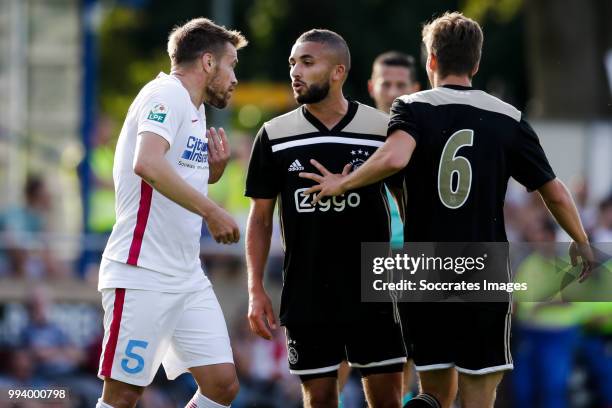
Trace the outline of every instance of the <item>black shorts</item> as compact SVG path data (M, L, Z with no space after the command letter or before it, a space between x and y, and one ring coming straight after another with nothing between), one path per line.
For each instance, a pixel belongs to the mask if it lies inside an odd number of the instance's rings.
M513 363L510 349L511 315L511 307L509 303L401 303L400 310L404 332L410 337L412 357L417 371L427 371L454 367L461 373L479 375L513 369Z
M384 366L396 366L407 361L407 355L402 336L402 330L399 322L395 321L393 313L389 313L372 318L366 318L354 323L331 324L295 325L286 325L287 347L290 373L302 376L320 376L328 373L332 375L336 372L341 362L347 360L350 366L361 369L379 369L379 372L384 372Z

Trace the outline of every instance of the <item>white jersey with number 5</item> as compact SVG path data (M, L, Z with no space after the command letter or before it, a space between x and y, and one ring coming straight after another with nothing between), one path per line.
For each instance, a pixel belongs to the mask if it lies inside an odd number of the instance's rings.
M161 194L134 173L133 166L138 138L145 132L152 132L166 139L170 146L165 157L180 177L203 194L207 194L209 172L204 105L196 108L191 101L189 94L177 77L160 73L157 78L147 84L140 92L130 107L117 143L113 170L116 198L116 221L103 256L108 262L102 262L98 289L113 288L125 288L151 290L166 292L187 292L201 289L210 284L203 273L199 256L202 218L175 203ZM137 266L127 275L122 264Z

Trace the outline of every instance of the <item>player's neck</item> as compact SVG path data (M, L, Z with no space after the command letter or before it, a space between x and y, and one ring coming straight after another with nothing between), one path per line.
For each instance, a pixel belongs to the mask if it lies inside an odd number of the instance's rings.
M188 92L191 100L194 106L198 109L204 102L204 87L202 84L202 79L187 70L182 69L178 67L173 67L170 74L176 77L181 82L184 87Z
M343 95L341 91L335 95L331 93L323 100L317 103L310 104L306 104L306 109L320 121L324 125L329 129L333 128L337 124L341 121L343 117L347 114L349 105L348 100Z
M379 111L389 114L390 112L391 106L381 105L383 104L377 104L376 107Z
M467 87L472 87L472 81L470 77L466 75L448 75L443 78L434 78L434 87L437 87L447 85L455 85Z

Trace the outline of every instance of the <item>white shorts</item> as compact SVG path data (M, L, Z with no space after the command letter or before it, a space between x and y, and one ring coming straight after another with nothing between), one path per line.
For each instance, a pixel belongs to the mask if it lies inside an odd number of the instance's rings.
M137 386L146 386L151 383L162 362L168 378L172 380L193 367L224 363L233 363L232 351L224 317L211 285L202 291L183 293L170 293L133 289L102 289L102 301L104 312L104 338L98 377L103 379L106 377Z

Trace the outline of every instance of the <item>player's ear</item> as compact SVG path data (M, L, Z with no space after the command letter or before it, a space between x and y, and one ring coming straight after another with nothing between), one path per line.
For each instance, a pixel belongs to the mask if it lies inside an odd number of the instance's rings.
M436 56L432 53L429 53L428 56L427 63L427 67L429 71L435 72L437 69L437 60Z
M474 77L478 71L479 69L479 62L477 62L471 73L471 77Z
M374 83L372 79L369 79L367 84L368 90L368 92L371 98L374 98Z
M216 62L215 59L214 55L211 53L204 53L201 58L202 58L203 70L207 73L211 73L214 71Z
M346 68L344 65L340 64L341 65L336 65L336 66L333 73L333 79L337 81L343 81L346 74Z

